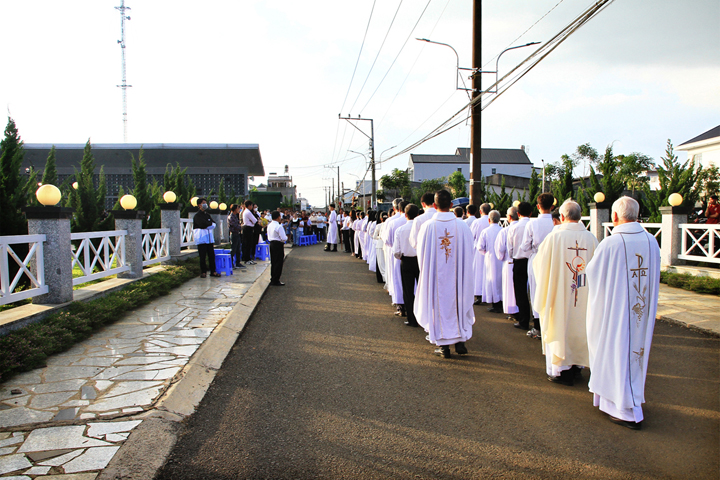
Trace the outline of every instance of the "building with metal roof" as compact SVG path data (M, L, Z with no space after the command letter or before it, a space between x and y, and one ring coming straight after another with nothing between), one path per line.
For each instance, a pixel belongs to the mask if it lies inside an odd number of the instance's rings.
M702 165L704 169L713 166L720 167L720 125L719 125L687 141L676 147L676 150L684 151L688 151L688 159L694 160L696 165Z
M418 154L411 154L408 166L410 180L416 182L444 177L446 178L456 171L460 171L466 178L470 178L470 148L457 148L454 155ZM526 153L525 147L518 149L505 149L485 148L481 149L482 175L486 177L493 175L509 175L528 178L532 175L533 165Z

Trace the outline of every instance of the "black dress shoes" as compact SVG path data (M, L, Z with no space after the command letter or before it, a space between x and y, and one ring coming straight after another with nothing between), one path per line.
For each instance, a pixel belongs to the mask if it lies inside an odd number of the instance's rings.
M419 327L419 324L416 322L412 322L412 323L408 321L404 321L404 324L409 327Z
M481 305L483 302L482 303L481 299L476 299L473 304L474 305Z
M495 307L492 307L487 309L487 311L491 313L503 313L503 310L501 309L496 309Z
M275 286L284 286L285 284L285 283L278 281L276 282L271 282L270 285Z
M561 375L559 376L549 376L547 377L549 381L559 384L567 386L573 386L574 384L573 379L571 378L566 378Z
M451 358L451 356L450 349L448 345L444 345L435 349L434 353L437 355L441 356L444 358Z
M633 422L627 421L610 416L608 416L609 420L614 423L625 427L634 430L641 430L642 428L642 421L640 422Z
M464 342L459 342L455 344L455 350L458 355L466 355L468 352Z
M529 330L529 322L524 322L526 323L520 322L516 322L512 325L516 328L524 330Z

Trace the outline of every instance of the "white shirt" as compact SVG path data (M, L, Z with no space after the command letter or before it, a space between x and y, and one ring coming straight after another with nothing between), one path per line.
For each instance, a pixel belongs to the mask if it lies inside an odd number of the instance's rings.
M349 230L351 225L352 225L352 220L350 216L349 215L345 215L347 216L344 216L342 230Z
M532 253L532 251L523 248L522 243L523 236L527 225L530 219L527 217L521 217L517 222L513 222L511 225L507 235L507 250L509 258L518 259L529 259Z
M412 257L417 257L417 251L410 243L410 235L415 220L410 220L396 230L395 236L395 240L393 244L393 254L398 260L401 256Z
M539 246L545 238L552 230L554 226L551 214L540 214L538 217L529 221L525 229L522 242L522 249L530 251L534 254L537 253Z
M417 245L417 239L420 228L422 224L432 219L435 214L437 210L431 207L428 207L423 214L415 218L412 222L412 226L409 239L410 245L415 249Z
M287 236L283 228L278 222L273 220L267 227L267 231L268 241L276 241L287 242Z
M245 209L242 216L244 226L253 226L255 225L257 221L256 217L252 214L250 210L246 209Z

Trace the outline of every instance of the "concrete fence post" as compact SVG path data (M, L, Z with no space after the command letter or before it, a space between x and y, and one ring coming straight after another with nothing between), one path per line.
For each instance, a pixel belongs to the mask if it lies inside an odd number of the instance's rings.
M49 293L33 297L33 304L60 304L73 301L73 285L71 245L71 231L70 220L74 211L73 209L60 207L29 207L24 210L28 221L28 235L44 234L47 238L43 248L44 279ZM32 269L36 274L38 270L38 260L36 256L33 261Z
M589 203L590 213L591 232L595 235L598 241L602 241L605 237L602 223L610 222L610 211L611 205L607 202L600 203Z
M125 238L125 259L126 265L130 267L129 271L122 272L118 274L118 278L141 278L143 275L143 250L142 243L143 239L142 228L142 222L145 212L133 210L112 211L115 221L115 230L125 230L128 232Z
M688 210L684 207L669 207L660 207L660 211L662 215L661 240L661 267L676 265L683 265L685 261L678 259L678 255L682 253L682 232L678 225L688 222Z
M222 230L223 226L221 217L222 217L219 210L215 209L216 210L208 210L209 213L216 226L213 231L214 241L215 239L215 246L220 245L223 240L223 232Z
M166 229L164 228L170 229L168 240L169 240L169 255L172 257L177 257L181 255L182 231L182 227L180 219L180 205L177 203L167 203L163 204L160 204L161 212L161 228Z

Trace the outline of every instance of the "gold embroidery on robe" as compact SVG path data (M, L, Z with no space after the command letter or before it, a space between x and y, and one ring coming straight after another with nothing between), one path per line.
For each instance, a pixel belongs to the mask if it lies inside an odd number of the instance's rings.
M452 243L450 239L454 237L450 235L446 228L445 230L445 235L438 238L441 240L440 244L440 248L445 251L446 263L447 263L449 258L452 253Z

